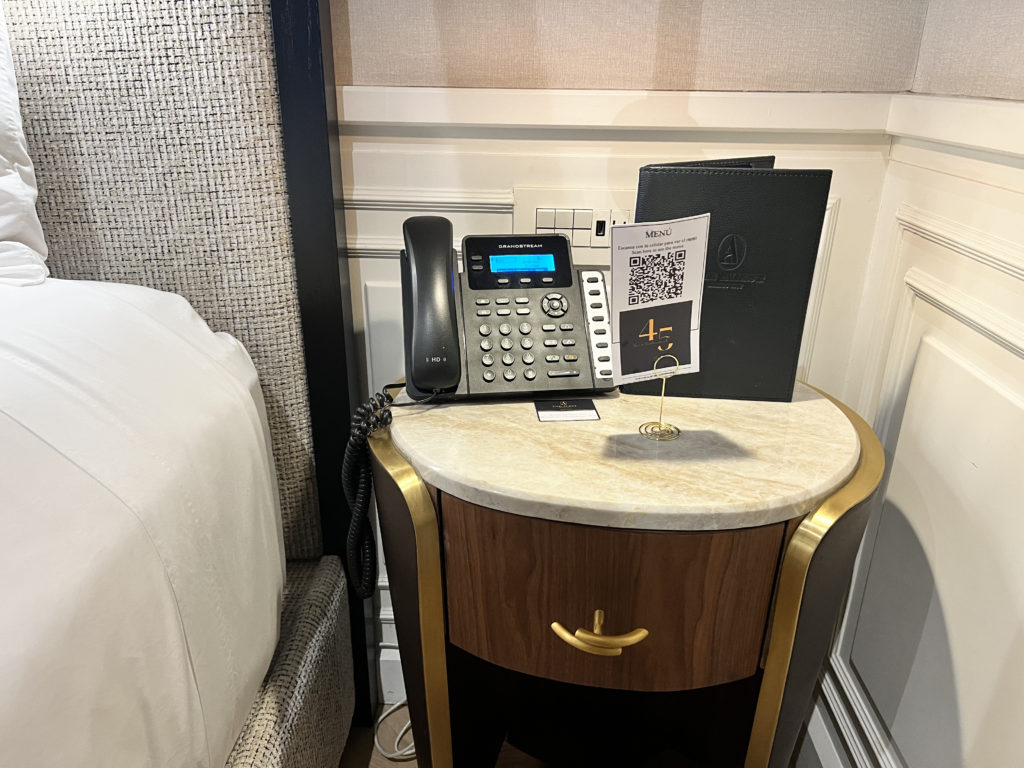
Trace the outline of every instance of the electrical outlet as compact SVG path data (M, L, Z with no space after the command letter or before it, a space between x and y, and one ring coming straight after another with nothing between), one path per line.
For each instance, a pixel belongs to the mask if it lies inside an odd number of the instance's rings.
M611 214L610 209L594 210L593 220L593 224L591 232L591 248L610 248L610 240Z
M611 212L611 224L612 226L632 223L632 211L628 209L616 209Z
M612 225L632 222L632 206L635 199L635 189L579 189L516 187L513 191L513 234L561 233L570 238L574 263L578 266L608 267L610 263L610 234Z

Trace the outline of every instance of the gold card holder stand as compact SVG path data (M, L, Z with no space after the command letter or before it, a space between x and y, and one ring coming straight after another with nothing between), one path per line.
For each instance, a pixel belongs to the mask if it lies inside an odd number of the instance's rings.
M659 405L659 414L657 422L646 422L640 425L638 429L642 436L648 439L658 441L669 441L677 439L680 433L679 427L663 422L663 413L667 380L678 372L680 364L678 359L673 355L661 355L655 360L653 369L658 377L662 380L661 395ZM675 367L669 372L666 366L663 373L658 373L658 364L664 359L669 359L675 362Z

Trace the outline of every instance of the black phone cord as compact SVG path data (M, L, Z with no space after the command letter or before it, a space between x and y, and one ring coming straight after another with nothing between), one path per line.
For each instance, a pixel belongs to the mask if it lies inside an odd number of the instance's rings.
M372 492L372 480L367 441L370 434L391 423L392 417L390 407L393 397L385 390L371 398L367 403L358 407L352 417L350 437L345 452L342 468L342 486L350 509L351 519L346 542L346 560L349 578L357 595L362 599L368 599L374 594L378 572L375 537L369 517L369 509Z

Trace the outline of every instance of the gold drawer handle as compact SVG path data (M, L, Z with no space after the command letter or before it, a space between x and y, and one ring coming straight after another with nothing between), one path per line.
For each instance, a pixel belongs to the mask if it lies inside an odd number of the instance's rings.
M604 611L599 609L594 612L594 632L578 628L573 635L562 625L558 621L551 623L551 628L560 639L579 650L595 655L606 656L620 656L623 648L637 644L646 638L649 634L648 630L640 628L621 635L603 635Z

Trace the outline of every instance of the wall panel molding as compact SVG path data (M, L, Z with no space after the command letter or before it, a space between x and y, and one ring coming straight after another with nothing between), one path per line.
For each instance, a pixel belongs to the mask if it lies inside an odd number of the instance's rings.
M871 704L866 700L855 674L840 656L833 654L821 681L822 701L840 735L853 765L860 767L876 766L880 768L906 768L906 765L885 729L880 723Z
M1024 277L1024 246L909 203L926 200L943 212L962 211L965 219L1003 224L998 216L973 216L986 209L986 177L967 178L928 174L928 168L915 168L905 176L897 175L888 207L890 237L876 241L876 250L884 252L880 315L889 318L875 335L876 344L870 359L869 380L881 379L875 427L892 461L896 449L922 344L983 345L985 339L1024 360L1024 326L1012 300ZM822 683L822 702L842 736L854 765L900 768L908 764L887 728L850 656L860 621L860 607L873 557L882 505L879 500L865 538L862 557L849 601L850 606ZM963 206L965 182L981 192L975 205ZM966 356L962 365L974 375L989 379L980 363L968 363ZM1012 210L1012 205L1003 199L995 212ZM920 744L903 744L904 750Z
M900 276L901 265L905 263L907 237L915 236L939 246L947 251L994 269L1018 280L1024 280L1024 249L1018 244L913 205L904 201L897 206L893 217L894 235L889 246L889 256L883 268L887 274L885 285L889 286L890 295L885 305L897 309L887 328L876 334L876 344L866 360L866 382L881 380L881 387L877 393L878 401L869 400L862 396L859 410L864 413L874 412L879 406L883 409L887 394L892 395L885 372L887 359L893 350L887 340L905 338L898 326L899 318L909 310L900 302L900 293L907 291L906 275ZM875 426L884 428L884 418ZM884 442L885 434L878 432Z
M891 95L866 93L776 93L689 91L643 91L386 87L371 86L343 86L338 88L339 120L343 126L377 125L475 127L635 129L688 129L767 132L782 131L851 133L885 133Z
M343 199L335 202L337 206L349 210L420 211L459 213L494 213L511 215L513 211L513 195L511 190L432 189L420 187L363 187L345 187Z
M342 86L337 88L342 133L355 133L367 126L454 131L460 129L492 130L497 129L585 129L621 131L699 131L749 133L860 134L908 138L1024 158L1024 102L897 93L791 93L703 91L641 91L390 87L378 86Z
M999 270L1019 280L1024 280L1024 251L1017 245L1011 242L930 212L925 211L905 203L897 210L896 220L900 228L900 234L909 233L919 236L958 254Z
M906 94L893 94L885 129L889 135L924 139L941 143L987 150L1009 155L1024 156L1024 102Z
M903 279L913 298L923 301L984 336L1018 357L1024 359L1024 324L1016 321L1000 312L988 308L985 304L917 267L912 267Z

